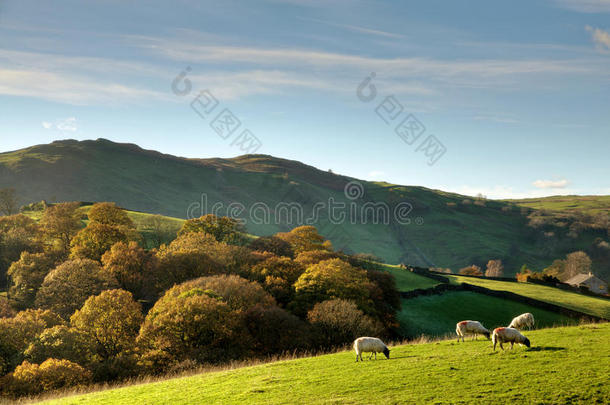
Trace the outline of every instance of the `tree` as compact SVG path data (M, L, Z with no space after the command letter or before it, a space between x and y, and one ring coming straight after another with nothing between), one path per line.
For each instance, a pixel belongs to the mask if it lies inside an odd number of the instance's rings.
M31 363L25 361L15 369L11 377L11 383L12 391L18 395L30 395L52 390L89 384L92 380L91 372L77 364L67 360L60 360L51 358L46 360L40 365Z
M395 277L386 271L371 270L366 270L367 277L371 282L369 285L369 294L374 305L374 314L383 324L387 329L398 328L399 324L396 318L396 313L401 307L401 297L396 287Z
M144 223L146 229L149 233L149 236L153 246L147 246L150 248L156 247L156 248L160 247L164 243L166 243L172 240L176 235L176 230L171 228L167 221L162 215L157 214L149 216Z
M69 318L76 309L80 308L91 295L96 295L105 290L119 287L116 279L102 269L98 262L88 259L74 259L63 263L51 271L45 278L37 294L35 303L40 307L50 309L60 315L65 319Z
M199 218L187 220L183 225L177 235L182 235L193 232L198 233L206 233L211 235L219 242L223 242L231 244L241 244L243 239L240 233L243 229L239 221L233 218L227 217L219 217L213 214L208 214Z
M117 207L115 203L105 202L93 204L88 213L88 217L90 221L101 224L119 227L135 228L135 227L132 221L128 216L125 210Z
M472 266L465 267L459 270L459 274L464 275L483 276L483 272L482 272L480 267L475 265L470 265Z
M102 257L103 270L115 278L118 282L120 287L134 294L137 299L152 299L155 293L154 282L157 278L158 260L154 254L146 251L133 241L128 243L123 242L119 242L113 245L110 250L106 251Z
M70 320L71 325L89 336L96 344L96 351L102 359L106 359L117 356L123 353L131 353L135 347L135 342L143 317L140 304L133 300L132 294L124 290L117 289L104 291L99 295L89 297L80 310L75 311Z
M119 242L126 242L134 239L127 231L116 226L95 222L90 222L88 226L80 231L71 241L71 258L84 258L99 261L102 255L115 244Z
M71 361L85 367L89 365L93 360L94 354L92 350L94 343L85 333L75 328L62 325L58 325L44 330L37 338L32 341L24 353L28 361L35 363L41 363L49 358L64 359Z
M360 336L377 336L384 330L380 324L370 317L365 315L358 307L355 302L349 300L333 299L316 304L312 310L308 312L307 319L314 327L318 331L317 337L321 346L326 347L331 347L341 345L351 341Z
M562 281L567 280L579 274L583 273L587 273L591 272L591 268L592 262L588 255L582 251L578 251L569 254L566 256L566 260L564 272L561 277Z
M254 239L248 246L252 250L264 252L270 252L278 256L284 256L294 258L294 253L290 244L276 236L265 236Z
M298 254L295 259L295 262L299 263L304 266L309 266L318 263L322 261L331 259L336 258L340 258L340 255L337 253L325 250L311 250L307 251L303 251Z
M317 303L331 299L345 299L352 300L357 303L358 307L368 313L373 311L372 303L369 297L370 282L367 278L365 271L354 267L339 259L330 259L308 267L294 285L295 289L295 299L290 306L296 314L303 314Z
M257 354L268 355L298 350L303 350L309 347L311 343L311 333L310 329L306 323L294 315L276 306L266 307L260 305L256 305L248 310L245 315L245 324L254 341L253 345L254 350Z
M68 252L70 248L70 243L73 238L81 227L81 219L78 210L80 204L77 202L72 202L68 203L62 203L47 207L40 222L42 232L46 236L59 244L59 247L62 252Z
M291 300L294 294L294 289L292 286L304 271L305 267L287 257L282 257L272 256L252 266L248 277L261 283L266 291L272 295L280 305L284 306Z
M558 280L563 273L564 273L565 269L566 262L567 261L558 259L559 260L554 260L552 264L543 270L544 274L550 277L558 278Z
M55 260L46 253L30 253L26 251L22 253L20 259L12 264L7 273L11 281L9 291L9 295L19 309L24 309L32 306L37 292L44 280L46 276L54 266Z
M503 264L501 260L489 260L487 264L487 266L485 274L486 277L502 277L504 272L504 268Z
M17 213L18 209L18 206L16 194L16 190L13 188L0 188L0 211L3 215L10 216Z
M291 230L290 232L276 234L277 237L289 243L292 247L295 254L298 254L305 251L318 250L331 250L331 244L322 237L314 226L301 226Z
M35 221L28 217L22 214L4 217L0 217L0 282L5 286L6 278L6 273L11 264L19 259L23 251L34 252L41 251L41 246L39 242L39 228Z

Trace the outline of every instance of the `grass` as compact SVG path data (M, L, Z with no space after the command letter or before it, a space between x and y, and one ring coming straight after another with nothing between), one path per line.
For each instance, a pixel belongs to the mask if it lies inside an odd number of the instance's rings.
M452 340L421 344L391 347L391 359L355 363L353 352L343 352L315 357L277 362L227 371L214 372L68 397L49 400L46 404L124 404L128 403L149 404L241 404L245 403L294 404L454 403L610 403L607 360L610 356L610 324L600 324L531 331L526 333L532 343L531 349L517 346L512 350L494 352L487 340L469 341L459 344Z
M593 297L573 292L566 291L556 288L530 283L520 283L485 279L470 277L465 277L450 275L449 277L453 283L467 283L495 290L508 291L524 296L544 301L570 309L593 315L607 319L610 319L610 300L606 299Z
M468 319L477 320L490 330L499 326L507 326L514 316L530 311L534 316L538 327L549 327L557 325L570 325L576 322L570 318L524 304L472 292L460 291L458 292L446 292L441 295L432 295L402 300L402 309L397 315L401 328L401 335L412 338L422 335L431 336L442 336L455 333L455 326L457 322Z
M553 197L523 199L521 200L506 200L517 205L539 210L562 211L572 212L577 211L589 214L595 214L599 212L610 212L610 196L552 196Z
M398 291L409 291L417 289L429 289L441 283L428 277L427 277L416 274L395 265L383 265L384 269L390 273L395 277L396 285Z

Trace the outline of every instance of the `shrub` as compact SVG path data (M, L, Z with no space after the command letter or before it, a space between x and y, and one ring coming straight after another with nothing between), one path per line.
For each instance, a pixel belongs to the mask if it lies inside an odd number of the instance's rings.
M383 329L380 324L369 317L359 310L355 302L349 300L336 299L329 300L316 304L312 310L308 312L307 319L314 327L317 332L316 337L319 343L324 347L329 347L341 345L352 341L359 336L372 336L379 335Z
M77 309L81 307L89 296L98 294L102 291L108 289L117 288L118 284L115 278L103 271L99 263L89 259L74 259L63 263L53 270L46 276L42 285L36 296L36 305L52 310L66 319Z
M51 358L46 360L41 365L30 363L25 361L15 369L12 375L12 391L18 395L37 394L44 391L49 391L64 388L85 385L90 383L92 379L91 372L79 365L68 360L60 360Z
M470 265L472 266L465 267L459 270L459 275L464 275L483 276L483 273L480 267L475 265Z

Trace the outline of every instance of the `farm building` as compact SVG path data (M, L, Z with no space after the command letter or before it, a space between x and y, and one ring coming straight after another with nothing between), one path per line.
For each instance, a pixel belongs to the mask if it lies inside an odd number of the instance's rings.
M605 281L598 278L590 272L587 274L578 274L564 282L568 284L577 287L585 286L592 292L599 294L608 294L608 285Z

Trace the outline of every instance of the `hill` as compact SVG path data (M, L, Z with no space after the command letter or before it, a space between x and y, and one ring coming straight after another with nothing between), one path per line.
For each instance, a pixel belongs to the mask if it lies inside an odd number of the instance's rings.
M540 210L545 210L561 212L579 212L591 214L596 214L601 212L606 213L610 211L610 196L551 196L553 197L523 199L517 200L505 200L508 202L524 207Z
M142 149L136 145L115 143L104 139L93 141L65 140L0 154L0 187L15 187L23 204L35 201L113 201L126 209L181 218L192 217L213 211L220 215L232 214L245 220L248 232L259 236L287 230L305 223L313 223L337 248L350 252L372 253L391 263L404 263L426 267L449 267L456 269L472 263L484 266L488 259L504 259L507 274L514 274L524 262L538 270L575 249L590 252L594 259L594 269L602 278L610 276L607 254L598 252L599 238L607 239L607 231L600 229L581 229L576 237L566 235L571 219L563 220L552 233L546 228L536 229L529 226L531 210L506 201L476 200L470 197L419 187L357 180L320 170L302 163L263 155L247 155L229 159L186 159ZM330 218L330 204L342 205L343 218ZM345 194L348 185L352 194Z
M454 340L391 347L391 359L355 363L353 351L300 359L283 361L225 371L213 372L50 400L46 404L74 404L85 403L108 404L138 403L155 404L167 403L178 404L205 403L224 404L253 403L337 403L473 403L477 402L502 403L512 402L527 403L608 403L610 399L610 387L607 382L607 359L610 355L610 323L538 330L525 333L533 343L530 349L518 346L511 350L493 352L489 341L481 340L457 344Z

